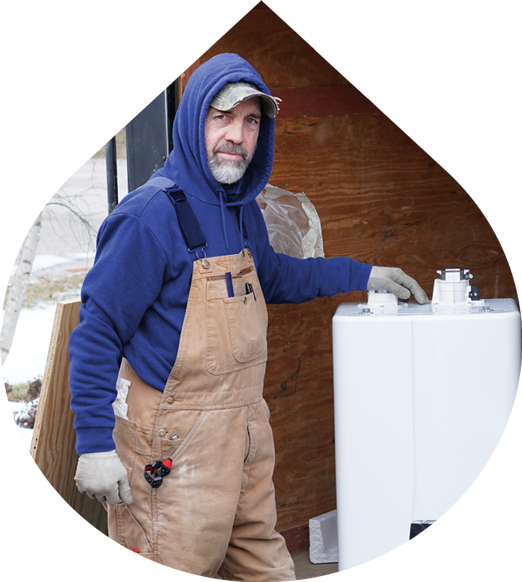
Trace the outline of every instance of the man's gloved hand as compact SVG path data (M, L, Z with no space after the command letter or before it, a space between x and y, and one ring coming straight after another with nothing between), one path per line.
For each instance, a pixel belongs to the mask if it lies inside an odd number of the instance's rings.
M425 292L415 280L407 275L399 268L393 268L374 266L373 265L368 282L368 290L386 290L396 295L400 299L407 300L411 293L419 304L423 304L427 302L428 298Z
M131 493L127 472L120 460L115 450L109 452L93 453L83 453L79 458L75 479L78 490L82 493L86 493L92 499L96 498L101 502L105 501L112 505L122 501L128 505L132 504L133 500Z

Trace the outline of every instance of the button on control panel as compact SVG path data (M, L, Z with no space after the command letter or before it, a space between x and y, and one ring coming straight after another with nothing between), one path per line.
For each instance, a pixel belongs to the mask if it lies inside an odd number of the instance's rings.
M443 568L437 566L435 567L429 567L427 566L423 568L417 568L417 582L444 582L444 572Z

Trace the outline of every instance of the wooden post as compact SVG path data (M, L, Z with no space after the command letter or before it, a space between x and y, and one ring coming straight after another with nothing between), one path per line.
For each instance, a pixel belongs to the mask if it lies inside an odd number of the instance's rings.
M109 554L107 536L107 518L102 505L77 491L74 481L74 476L78 457L75 450L76 438L73 425L74 416L70 408L68 343L71 332L77 325L80 301L58 303L34 429L31 450L7 568L6 582L48 582L52 580L66 580L70 582L103 582Z

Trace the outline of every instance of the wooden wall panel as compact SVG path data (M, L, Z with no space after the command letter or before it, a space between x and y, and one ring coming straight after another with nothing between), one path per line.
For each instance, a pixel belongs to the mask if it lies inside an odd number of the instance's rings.
M430 290L436 269L456 266L470 268L483 282L484 291L489 297L514 296L522 309L522 276L514 267L519 267L522 256L522 166L520 162L520 138L522 134L522 107L447 111L279 120L277 127L276 150L272 184L297 192L304 191L315 205L321 217L326 256L347 255L366 262L388 265L398 262Z
M515 287L504 253L487 221L466 192L432 159L382 113L359 113L375 110L370 102L361 108L359 97L357 103L346 103L346 115L307 117L305 107L291 117L280 116L276 123L275 159L270 184L296 192L304 191L315 205L321 218L326 257L345 255L367 263L400 267L418 279L430 296L437 269L455 267L470 268L484 297L516 297ZM331 335L331 320L339 303L346 301L366 301L366 292L358 292L331 298L321 298L302 305L269 306L269 356L264 393L270 408L277 455L274 479L276 487L279 520L278 529L283 530L307 523L308 519L335 508L335 477ZM308 89L332 90L338 97L339 87L351 85L272 11L253 9L200 58L200 63L221 52L237 52L255 67L270 88L302 88L301 95Z
M414 16L392 15L259 12L242 10L222 10L200 9L201 62L221 52L235 52L246 57L259 72L269 87L294 87L389 83L433 83L466 81L519 80L522 75L522 51L521 18L437 16Z
M269 311L269 357L265 385L265 397L269 405L276 447L276 466L274 476L278 509L278 529L283 530L307 523L308 519L335 508L335 473L331 337L331 316L335 311L335 300L323 298L305 304L285 306L270 306Z
M403 85L348 85L332 87L270 87L271 93L282 100L278 116L278 121L284 117L325 117L345 115L353 115L357 113L390 113L398 111L439 111L445 109L476 109L488 107L522 107L522 81L487 81L478 83L411 83Z
M514 297L522 310L522 169L519 144L522 133L522 108L485 109L279 120L277 125L276 154L271 184L297 192L306 191L321 216L326 256L347 255L365 262L384 265L398 265L418 279L430 296L437 269L452 267L470 268L484 297ZM280 529L290 528L335 507L335 466L333 436L333 387L331 351L331 319L340 301L365 301L365 293L353 293L330 299L320 299L301 306L270 306L269 353L265 392L271 411L277 450L276 481Z

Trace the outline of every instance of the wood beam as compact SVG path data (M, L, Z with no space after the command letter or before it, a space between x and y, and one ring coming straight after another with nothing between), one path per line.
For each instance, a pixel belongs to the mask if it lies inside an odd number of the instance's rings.
M428 83L405 85L354 85L343 87L277 87L269 88L272 94L282 99L280 117L320 117L334 115L350 115L360 113L383 113L395 111L430 111L452 109L474 109L484 107L522 107L522 81L501 81L494 83Z

